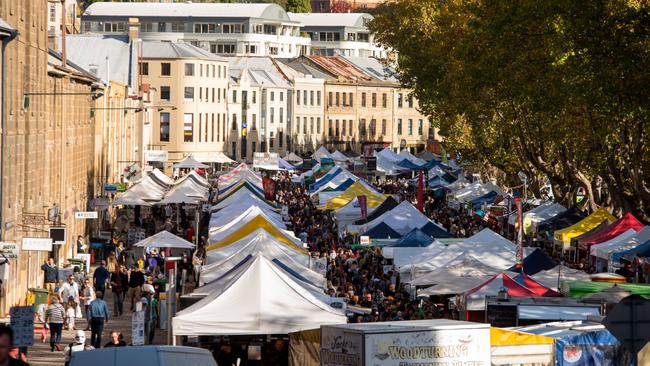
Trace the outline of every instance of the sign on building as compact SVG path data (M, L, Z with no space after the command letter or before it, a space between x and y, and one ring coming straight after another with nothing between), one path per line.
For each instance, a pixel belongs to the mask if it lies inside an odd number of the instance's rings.
M22 239L22 250L43 251L52 251L53 242L52 238L31 238L27 237Z
M23 225L45 225L47 224L47 220L45 216L46 215L38 214L29 214L23 213L22 217L22 221Z
M33 345L34 333L34 306L17 306L10 308L10 322L14 335L13 345L18 347L31 346Z
M85 211L87 212L77 211L79 212L75 212L75 219L97 219L98 217L98 213L95 211Z
M145 150L144 152L145 156L145 160L148 162L164 162L168 161L168 152L165 150Z
M17 259L20 251L20 247L19 244L10 242L0 242L0 252L5 258L10 259Z

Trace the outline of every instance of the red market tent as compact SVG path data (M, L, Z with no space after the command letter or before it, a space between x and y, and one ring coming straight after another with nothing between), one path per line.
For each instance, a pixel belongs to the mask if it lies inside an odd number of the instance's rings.
M526 296L541 296L518 283L507 275L507 274L503 272L496 275L486 282L473 289L470 290L465 293L466 303L466 310L469 311L485 310L485 296L496 296L501 289L505 289L510 297Z
M604 229L603 230L599 230L593 234L582 238L577 241L577 247L582 250L589 251L589 248L593 245L599 244L614 238L631 229L632 229L638 232L645 226L640 222L630 213L626 213L623 217L618 220Z
M559 297L563 296L559 293L542 285L531 278L531 277L524 273L522 273L513 279L518 283L521 284L526 288L534 292L536 296L549 297Z

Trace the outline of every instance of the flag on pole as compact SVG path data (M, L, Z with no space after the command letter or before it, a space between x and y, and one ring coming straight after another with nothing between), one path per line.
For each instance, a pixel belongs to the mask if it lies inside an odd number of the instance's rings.
M417 195L418 205L417 207L420 212L423 212L423 199L424 201L423 194L423 172L421 169L418 174L418 190Z
M262 179L264 195L266 200L273 201L275 200L275 184L274 180L269 177L265 177Z
M516 198L515 202L517 213L517 219L518 229L516 251L516 268L523 270L523 225L522 221L523 217L522 212L522 198Z
M368 215L367 206L367 196L363 195L359 196L357 198L361 213L361 219L363 220L367 219L367 213Z

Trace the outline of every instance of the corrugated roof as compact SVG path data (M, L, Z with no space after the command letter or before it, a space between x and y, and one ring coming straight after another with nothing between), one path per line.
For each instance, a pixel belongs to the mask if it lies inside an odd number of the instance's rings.
M227 62L227 59L216 55L207 51L187 43L181 43L158 41L143 41L142 46L142 58L166 58L170 59L187 58L207 59L210 60Z
M343 26L348 27L367 28L364 23L364 18L369 21L375 18L371 15L366 13L288 13L289 18L294 21L300 22L305 27L315 26L324 27L338 27Z
M305 75L311 75L312 77L326 80L330 80L334 79L331 75L321 71L321 70L308 64L303 57L301 57L294 59L276 59L293 69Z
M291 87L290 86L289 82L283 78L281 74L275 69L269 69L263 65L258 65L257 67L254 65L247 65L244 57L244 60L237 60L229 65L229 69L231 81L234 85L239 85L242 78L247 78L253 86L261 86L285 88Z
M127 36L113 35L106 35L87 33L79 35L70 35L66 37L66 44L67 58L72 61L90 71L96 70L96 76L106 82L108 82L107 77L114 81L127 85L133 85L134 72L137 66L137 55L132 53L131 47ZM108 76L107 59L109 60L110 68L110 76Z
M319 56L314 55L310 56L307 56L307 58L335 76L348 80L355 81L370 81L376 78L368 75L343 58L338 56Z
M347 56L342 56L347 62L351 63L366 73L375 78L383 81L394 82L398 82L397 77L396 79L397 74L394 69L383 64L378 60L374 58L355 57Z
M259 18L277 20L286 22L291 21L286 12L283 8L276 4L256 4L234 3L144 3L98 2L90 5L83 14L85 16L112 16L135 17L168 17L185 18L189 17L202 18Z

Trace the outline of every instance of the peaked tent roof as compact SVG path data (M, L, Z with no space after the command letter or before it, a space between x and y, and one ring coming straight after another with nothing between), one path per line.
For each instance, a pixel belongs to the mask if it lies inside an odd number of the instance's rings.
M395 243L390 246L395 247L427 247L433 242L433 238L428 235L421 230L416 228L406 234L399 240Z
M541 271L531 276L535 281L548 288L556 290L559 290L558 285L558 279L560 283L564 281L591 281L590 275L585 272L562 265L557 266L547 270Z
M219 201L212 208L212 210L216 210L221 209L240 201L244 201L253 203L254 202L258 203L261 206L267 206L273 209L277 209L277 206L263 197L261 197L259 193L251 191L250 189L240 189L231 193L225 197L219 197Z
M462 277L482 278L491 277L500 272L498 268L491 267L472 255L467 255L454 261L448 265L438 268L422 276L416 277L408 282L413 286L421 286L442 284L448 282L455 282ZM464 292L474 288L486 281L484 280L473 286L469 287L458 293Z
M428 161L434 160L438 160L441 158L426 150L425 150L415 156L419 157L421 159Z
M533 292L538 296L545 297L560 297L561 294L551 289L544 286L537 282L525 273L521 273L515 277L514 280Z
M316 328L326 324L337 324L346 323L347 319L344 312L333 308L316 297L263 256L258 256L244 273L232 281L222 293L208 296L179 313L173 320L172 325L174 335L242 335L285 334L300 330Z
M351 159L337 149L336 151L331 154L331 157L336 161L347 161Z
M601 243L616 237L626 231L632 229L637 232L641 230L644 225L640 222L630 213L626 213L624 216L606 228L594 234L580 239L577 244L579 249L588 250L593 245Z
M280 169L287 170L295 170L296 168L283 158L278 158L278 166Z
M294 153L292 152L285 156L284 159L285 160L289 162L302 163L304 159Z
M571 239L591 230L597 227L605 221L613 222L617 219L608 212L606 208L602 207L595 211L590 215L582 220L568 227L554 232L554 237L555 241L563 243L570 243Z
M295 237L288 231L277 228L275 224L265 218L261 215L259 215L241 226L235 231L231 233L227 236L217 241L212 241L212 238L210 238L212 244L207 247L208 251L226 247L230 245L258 229L263 229L270 233L274 237L288 246L299 252L305 252L299 239Z
M343 172L345 170L341 167L337 166L330 170L324 175L315 182L309 185L309 192L313 192L317 190L328 183L335 177Z
M375 193L360 181L357 181L338 196L328 200L325 206L325 209L330 210L335 210L344 206L357 197L364 195L367 197L366 201L368 207L376 207L384 201L385 197L379 193Z
M591 246L590 251L591 255L608 260L612 259L614 253L624 252L635 248L650 240L650 227L645 227L638 232L635 232L632 228L616 237L602 243ZM612 265L615 263L607 263Z
M528 275L531 276L541 271L548 270L557 267L557 262L550 258L545 252L538 248L537 247L534 251L524 258L523 263L523 272ZM516 265L508 269L509 271L516 272L521 272L521 269L517 268L516 269Z
M419 229L421 230L427 235L431 237L436 239L451 238L453 237L453 235L446 231L446 230L435 223L431 221Z
M209 167L209 166L202 163L193 158L190 154L189 156L188 156L184 159L181 162L173 164L173 167L177 169L179 168L196 169L204 169Z
M384 213L389 211L398 206L398 202L392 197L388 196L380 205L375 208L375 210L364 219L358 220L353 223L356 225L360 225L366 223L375 219Z
M546 207L543 210L529 214L524 216L524 232L528 234L537 230L537 224L541 222L552 218L561 213L567 210L564 206L554 203Z
M367 223L360 226L352 225L348 226L348 230L352 232L366 230L375 226L382 222L387 224L396 231L402 235L404 235L415 228L421 228L431 221L408 201L404 201L391 210L381 215L375 219Z
M426 164L427 160L417 157L411 153L410 152L410 151L406 149L402 149L398 154L412 163L418 166L422 166L422 165Z
M333 159L331 155L327 149L323 146L321 146L312 156L313 158L319 162L324 158L330 159L334 160Z
M559 228L567 227L581 220L586 217L586 214L578 209L577 207L573 207L556 215L551 218L541 222L537 226L537 231L540 232L553 231Z
M501 289L505 289L509 296L515 297L520 296L537 296L534 292L515 281L506 274L502 272L494 276L488 281L475 288L470 290L465 293L466 297L466 310L470 311L483 310L485 309L485 296L496 296Z
M186 240L179 237L167 231L164 230L143 240L140 241L133 245L134 247L153 248L170 248L189 249L193 249L195 245Z
M373 239L394 239L401 238L402 236L385 223L380 223L360 236L367 236Z

